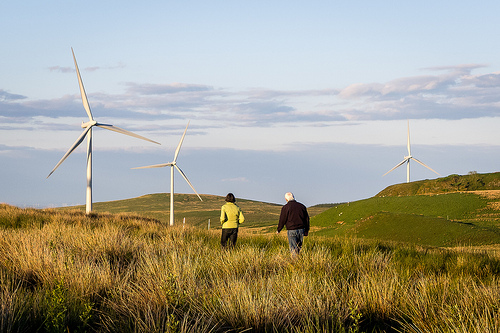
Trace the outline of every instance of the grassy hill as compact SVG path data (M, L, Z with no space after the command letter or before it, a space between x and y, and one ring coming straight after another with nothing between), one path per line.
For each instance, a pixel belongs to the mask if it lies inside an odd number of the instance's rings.
M210 219L211 227L219 227L220 208L225 202L224 197L212 195L202 195L203 202L194 194L175 194L175 219L174 224L183 223L183 219L186 218L186 224L193 226L208 226L208 220ZM93 208L94 212L101 212L118 213L129 212L157 219L165 223L169 222L170 194L164 193L150 194L135 198L115 201L94 203ZM237 199L237 203L243 211L246 221L242 227L257 228L263 228L277 225L282 205L242 199ZM307 208L310 214L315 215L332 207L332 204L325 204ZM66 207L62 209L76 209L84 210L85 206L78 206L74 207Z
M454 174L449 176L432 180L425 180L393 185L388 187L376 195L377 197L392 196L401 196L427 194L434 194L447 193L461 191L497 190L500 190L500 172L495 173L479 174L471 171L468 175L458 175Z
M356 237L407 242L433 246L482 245L500 244L500 173L492 174L471 174L464 176L453 175L435 180L427 180L390 186L371 198L337 206L312 218L312 225L316 226L316 234L328 236L352 236ZM455 192L461 190L466 192Z
M307 207L311 216L312 234L323 236L344 236L361 238L413 243L422 245L446 247L452 246L500 244L500 173L483 174L471 173L463 176L456 175L430 180L426 180L389 186L372 198L343 204L327 204ZM195 194L175 194L175 224L181 224L185 217L187 225L207 228L209 218L212 228L219 228L220 207L224 204L224 197L212 195L202 195L204 201L200 202ZM169 194L161 193L147 195L136 198L94 204L94 211L99 212L120 213L129 212L156 219L168 224L169 214ZM272 232L277 223L282 205L241 199L236 202L244 212L246 221L243 227L261 233ZM84 206L75 207L84 211Z

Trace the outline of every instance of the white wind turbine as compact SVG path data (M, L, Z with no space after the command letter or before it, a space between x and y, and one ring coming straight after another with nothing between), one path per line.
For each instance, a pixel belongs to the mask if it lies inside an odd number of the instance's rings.
M82 101L90 121L83 123L83 121L81 126L84 130L82 133L71 147L52 170L47 177L48 179L51 175L61 164L83 141L86 135L87 137L87 179L86 202L86 213L89 214L92 210L92 128L95 126L131 136L158 144L159 143L136 134L109 124L105 124L99 123L93 118L88 100L85 91L73 49L71 49L72 51L74 61L79 84Z
M400 166L406 163L407 165L407 183L411 182L410 181L410 160L413 160L432 171L438 175L440 174L428 166L411 155L410 144L410 142L409 119L408 121L408 127L407 142L408 156L405 156L403 161L398 164L383 175L384 176L386 175Z
M169 222L170 226L174 226L174 168L178 170L178 171L189 185L192 189L197 195L200 200L203 201L202 199L184 173L178 166L176 162L180 149L187 131L189 125L189 121L184 132L175 152L173 161L166 163L134 168L133 169L158 168L163 167L170 166L171 173L170 194L170 218Z

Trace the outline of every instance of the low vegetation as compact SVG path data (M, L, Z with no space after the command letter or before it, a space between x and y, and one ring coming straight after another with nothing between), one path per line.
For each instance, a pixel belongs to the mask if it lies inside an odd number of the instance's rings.
M210 219L212 224L219 224L220 210L221 206L225 203L224 197L212 195L202 195L203 201L200 201L195 194L175 194L175 224L183 223L184 218L190 226L207 226ZM124 213L124 212L138 214L145 217L154 218L167 223L169 220L170 194L166 193L158 193L145 195L141 197L115 201L94 203L93 210L97 212ZM237 198L237 204L244 210L245 218L252 222L252 226L257 227L268 226L272 224L276 224L281 210L281 205L260 202ZM75 207L66 207L65 210L85 210L85 206L77 206ZM326 207L318 211L323 211L327 209Z
M375 197L346 204L343 204L319 214L312 219L312 223L318 235L333 236L353 236L363 238L409 242L424 245L439 246L483 245L500 243L500 230L497 225L500 218L500 212L494 203L498 203L500 192L493 197L488 197L478 193L451 193L432 196L427 195L392 197Z
M222 252L219 243L220 231L178 225L169 228L161 221L130 213L86 215L77 209L68 211L23 209L0 204L0 331L7 332L339 332L500 332L500 253L494 249L461 248L447 249L342 237L324 238L313 234L306 239L305 247L298 258L291 258L284 235L259 235L242 228L236 249Z
M453 175L433 180L427 180L390 186L372 198L339 205L315 216L312 221L316 234L325 236L356 237L367 239L387 240L412 243L421 245L447 247L451 246L500 244L500 173L482 174L472 172L464 176Z
M471 172L465 176L453 175L441 178L394 185L388 187L372 198L341 204L325 204L308 207L312 225L312 234L331 237L353 237L413 243L428 246L451 246L500 244L500 173L479 174L475 172ZM176 194L175 203L175 224L181 224L185 221L186 225L207 228L209 223L213 228L218 226L220 208L224 203L224 197L212 195L202 195L203 199L201 203L195 194ZM95 203L94 210L100 213L133 213L144 217L157 219L166 224L169 218L169 194L158 193L125 200ZM248 221L244 224L256 233L273 233L279 217L281 205L241 199L236 200L243 210ZM78 209L84 211L84 206L63 208L67 210Z
M225 198L220 196L212 195L202 195L203 201L200 201L195 194L175 194L175 219L174 224L181 224L184 222L190 226L208 227L209 219L211 226L218 226L221 206L225 203ZM144 217L153 218L163 222L169 223L170 193L157 193L155 194L150 194L135 198L114 201L93 203L93 211L101 213L133 213ZM237 203L242 209L246 218L248 227L261 229L263 228L277 225L282 205L237 198ZM314 216L338 204L322 204L308 207L309 215ZM85 211L85 206L79 206L58 208L62 210L78 210Z
M500 190L500 172L492 173L480 174L474 171L470 171L467 175L459 175L455 174L431 180L414 181L410 183L396 184L388 187L376 195L377 197L394 196L409 196L425 194L438 194L456 192L471 191Z

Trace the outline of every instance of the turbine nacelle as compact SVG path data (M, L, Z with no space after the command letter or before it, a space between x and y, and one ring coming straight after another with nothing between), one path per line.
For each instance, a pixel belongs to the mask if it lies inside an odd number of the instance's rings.
M84 122L82 121L81 127L85 129L86 128L91 127L97 125L97 122L94 120L90 120L92 121Z

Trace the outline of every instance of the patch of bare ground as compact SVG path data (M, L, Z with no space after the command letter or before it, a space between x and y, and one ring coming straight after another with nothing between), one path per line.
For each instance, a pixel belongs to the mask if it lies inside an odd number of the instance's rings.
M261 235L270 234L272 235L275 231L276 227L268 226L256 227L240 226L239 228L239 232L243 234L259 234ZM222 228L218 227L220 233L220 229Z
M479 190L481 191L476 191L464 192L467 193L472 193L480 195L488 199L499 199L500 201L500 190Z
M460 247L456 247L446 248L448 249L457 252L478 253L487 253L498 258L500 258L500 244L489 244L491 245L471 246Z
M252 227L244 226L240 226L240 230L238 231L242 234L261 235L269 235L273 236L275 234L277 225L270 225L272 226ZM311 226L310 228L310 232L316 232L326 228L326 227L315 226ZM220 228L214 228L210 230L218 230L215 232L220 232ZM282 234L286 235L286 229L281 233ZM343 224L343 221L342 223L339 224Z
M493 221L498 221L500 218L500 190L480 190L478 191L471 191L466 193L473 193L477 195L481 196L491 201L487 203L485 210L494 211L494 213L487 213L477 216L481 219L487 219Z
M492 201L487 203L487 208L496 211L500 211L500 190L486 190L484 191L473 191L472 193L482 196L487 199Z

